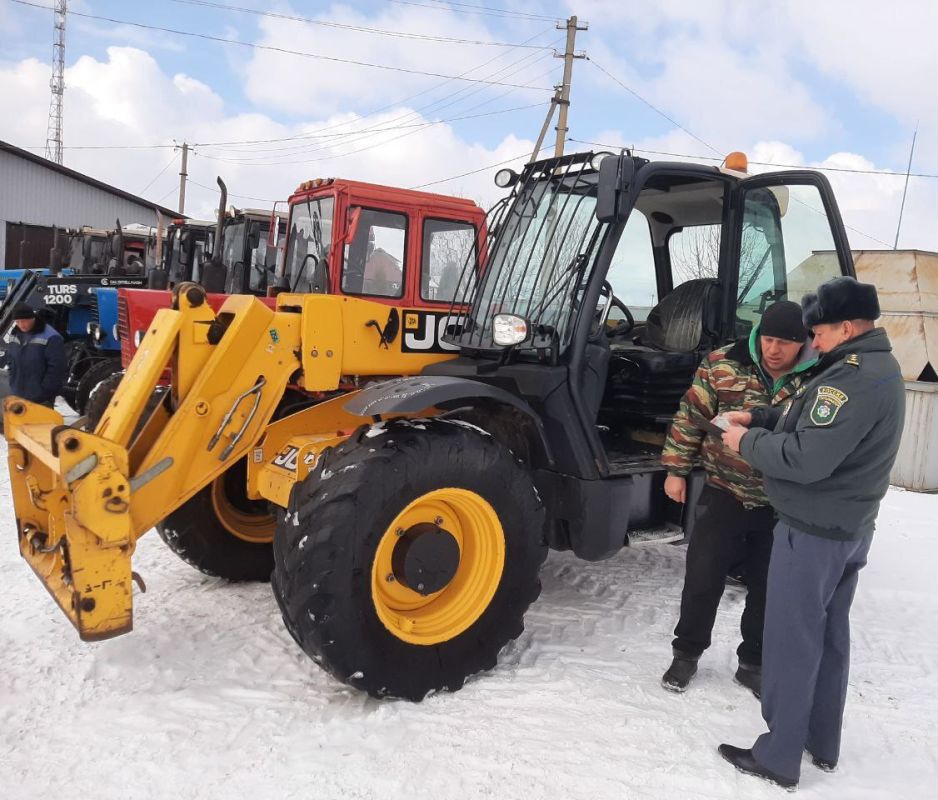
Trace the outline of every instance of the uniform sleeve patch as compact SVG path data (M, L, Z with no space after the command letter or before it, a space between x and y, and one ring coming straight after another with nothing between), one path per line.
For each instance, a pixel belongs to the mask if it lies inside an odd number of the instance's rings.
M813 406L810 413L810 419L816 426L824 426L832 424L840 408L848 402L848 396L838 389L828 386L820 386Z

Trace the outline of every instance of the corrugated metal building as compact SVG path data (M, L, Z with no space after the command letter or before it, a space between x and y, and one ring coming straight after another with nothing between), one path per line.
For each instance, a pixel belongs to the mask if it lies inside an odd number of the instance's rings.
M116 218L123 224L138 223L149 226L157 225L157 210L168 217L181 216L175 212L7 143L0 140L0 267L35 267L48 266L49 252L52 246L52 228L77 228L85 225L107 229L114 228ZM21 243L26 240L24 250L25 263L19 264Z

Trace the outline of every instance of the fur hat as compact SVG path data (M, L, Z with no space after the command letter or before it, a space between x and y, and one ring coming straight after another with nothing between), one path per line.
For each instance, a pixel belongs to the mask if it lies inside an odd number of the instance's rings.
M12 319L15 320L36 319L36 311L26 303L17 303L14 308Z
M817 292L807 294L802 298L803 318L804 325L809 328L819 324L834 323L853 319L875 320L881 315L876 287L871 284L861 283L849 276L842 276L830 280L819 286Z
M798 304L792 301L784 300L775 303L765 310L760 321L758 332L760 336L765 336L782 339L789 341L802 343L806 341L808 334L802 322L802 309Z

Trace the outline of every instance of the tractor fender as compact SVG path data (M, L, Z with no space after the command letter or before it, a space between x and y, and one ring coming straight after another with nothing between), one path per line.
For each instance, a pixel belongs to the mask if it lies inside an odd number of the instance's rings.
M474 380L459 377L426 375L392 379L362 389L344 404L344 409L351 414L364 417L397 414L418 413L432 407L453 409L479 401L488 401L507 406L519 412L532 423L547 463L553 463L553 457L541 418L529 404L514 394L498 387Z

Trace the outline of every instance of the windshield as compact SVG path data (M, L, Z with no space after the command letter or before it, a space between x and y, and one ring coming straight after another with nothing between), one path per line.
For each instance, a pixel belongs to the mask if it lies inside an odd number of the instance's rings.
M230 223L225 226L223 232L222 262L229 269L244 260L244 246L246 231L246 224L242 221L240 222Z
M296 203L292 208L285 258L284 276L288 290L304 293L328 292L328 259L332 241L334 202L332 195Z
M543 173L531 172L490 229L494 231L490 262L473 297L469 323L452 341L466 347L493 348L492 326L495 314L510 314L525 318L533 335L522 347L566 346L572 334L572 323L588 278L600 235L606 228L595 217L597 173L587 168L581 157L564 159L567 163Z

